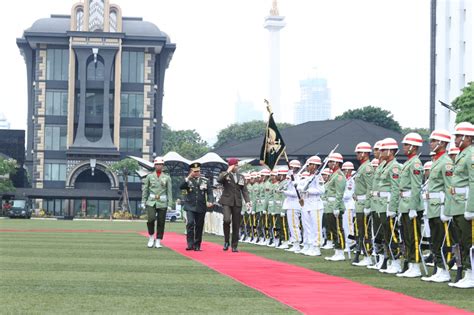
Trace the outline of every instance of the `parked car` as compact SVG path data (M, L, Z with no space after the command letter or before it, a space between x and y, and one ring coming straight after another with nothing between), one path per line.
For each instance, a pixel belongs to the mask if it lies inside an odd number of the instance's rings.
M10 207L8 215L11 218L24 218L28 219L31 218L32 211L31 208L29 200L23 199L14 199L9 202L11 206Z
M172 222L174 222L180 219L181 219L181 212L175 209L167 211L166 216L166 220Z

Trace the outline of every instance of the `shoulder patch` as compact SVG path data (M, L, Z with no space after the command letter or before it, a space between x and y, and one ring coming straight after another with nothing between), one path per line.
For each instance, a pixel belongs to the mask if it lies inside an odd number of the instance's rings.
M366 168L366 172L369 173L373 172L372 171L371 165L370 167L369 164Z
M453 165L451 163L447 163L445 167L447 171L451 171L453 169Z
M392 171L394 174L398 174L399 170L397 166L392 168Z
M415 169L416 168L420 168L421 167L421 163L417 162L414 164Z

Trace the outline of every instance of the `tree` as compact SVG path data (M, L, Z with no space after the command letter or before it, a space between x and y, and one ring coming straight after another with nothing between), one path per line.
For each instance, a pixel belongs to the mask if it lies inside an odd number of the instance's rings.
M18 166L16 160L12 159L6 159L2 157L0 157L0 193L11 192L15 189L12 182L10 178L10 176L15 174L16 173L16 169Z
M178 153L184 157L193 160L198 158L207 153L210 149L208 145L195 130L183 130L173 131L167 124L163 124L162 130L163 148L163 152L173 151Z
M474 124L474 82L470 82L467 86L462 89L463 93L459 96L452 102L452 106L458 111L456 119L456 123L464 122L466 121Z
M420 135L424 141L428 141L431 133L429 129L427 128L403 128L402 133L404 135L409 134L407 133L414 132L420 134Z
M241 123L236 123L229 126L219 132L217 136L217 141L214 145L214 148L218 148L224 145L229 144L235 142L239 142L247 140L261 136L262 138L265 133L267 122L254 120L249 122ZM277 123L279 130L292 126L292 124L284 123Z
M130 212L129 204L128 191L128 176L132 175L140 169L139 165L137 161L129 158L127 158L117 162L116 162L109 166L109 169L122 179L123 183L123 191L122 196L123 200L121 205L123 210ZM112 212L110 217L112 220Z
M392 130L398 132L402 132L402 129L399 123L393 119L393 114L389 111L378 107L370 106L365 107L346 111L341 115L336 117L335 120L358 119L368 122L373 123L378 126Z

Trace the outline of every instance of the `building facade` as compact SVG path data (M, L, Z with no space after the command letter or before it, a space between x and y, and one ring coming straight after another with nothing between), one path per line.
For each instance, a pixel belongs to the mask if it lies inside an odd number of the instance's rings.
M48 199L37 198L36 207L45 209L56 215L66 215L107 216L117 206L110 196L110 190L119 190L120 182L116 175L107 169L110 164L129 155L139 156L148 160L160 153L164 76L176 46L170 42L169 37L156 26L139 18L124 18L120 7L105 0L87 0L72 5L71 15L52 15L48 18L38 20L16 41L25 60L27 72L28 114L26 165L30 175L33 188L44 191ZM103 191L104 198L98 197L94 200L87 198L88 190ZM52 198L49 189L57 191ZM135 188L139 190L139 182Z
M295 105L294 120L295 125L311 121L321 121L330 119L331 115L330 91L328 87L327 80L322 78L308 78L300 81L300 101Z
M430 129L441 128L451 131L454 127L456 116L454 112L441 105L439 100L449 105L455 98L462 94L462 90L470 82L474 81L474 53L473 49L474 37L474 2L471 0L459 0L455 1L443 0L431 0L431 63L430 98Z

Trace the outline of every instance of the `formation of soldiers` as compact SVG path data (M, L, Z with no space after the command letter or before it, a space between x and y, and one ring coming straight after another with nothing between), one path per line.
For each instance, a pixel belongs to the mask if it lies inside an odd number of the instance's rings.
M473 244L474 222L474 151L471 143L474 138L474 125L464 122L456 125L454 135L445 130L434 130L429 137L429 145L432 152L432 160L422 164L419 151L424 142L418 133L409 133L403 138L401 147L393 138L382 139L372 146L366 142L361 142L355 147L356 157L360 164L356 172L352 162L343 162L343 155L331 152L324 162L317 156L310 157L303 166L298 160L290 160L289 167L271 171L267 169L245 174L252 206L243 213L241 225L241 242L270 246L298 254L310 256L321 256L321 249L334 249L334 254L324 258L329 261L351 260L353 266L364 267L400 277L412 278L421 277L422 281L437 282L449 282L449 286L460 288L474 288L474 275L472 271L474 252ZM408 158L404 164L400 164L396 157L400 150ZM454 146L448 152L447 148L454 139ZM449 270L455 270L456 274L452 278Z

